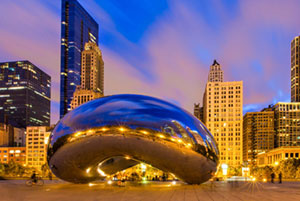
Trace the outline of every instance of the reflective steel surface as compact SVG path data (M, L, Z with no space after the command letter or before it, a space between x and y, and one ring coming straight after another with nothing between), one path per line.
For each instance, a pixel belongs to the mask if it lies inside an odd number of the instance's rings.
M64 180L76 183L83 183L92 181L120 171L132 166L140 162L148 163L155 167L164 171L172 173L185 182L192 184L199 184L208 180L216 170L218 162L218 150L215 142L212 136L202 123L192 115L186 111L168 102L152 97L140 95L131 95L126 94L120 95L109 96L94 100L82 105L65 115L56 126L51 135L48 150L48 160L50 168L56 176Z

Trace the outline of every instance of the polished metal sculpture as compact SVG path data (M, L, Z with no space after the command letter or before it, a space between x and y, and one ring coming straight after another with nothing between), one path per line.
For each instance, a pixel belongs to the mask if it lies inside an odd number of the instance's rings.
M163 171L171 173L188 184L199 184L204 182L211 178L215 171L218 164L218 150L215 142L212 136L202 123L195 117L184 110L172 104L162 100L148 96L123 94L104 97L86 103L67 113L58 123L50 136L50 140L48 150L48 160L49 166L54 174L58 177L64 180L75 183L85 183L100 179L133 166L141 162L149 164Z

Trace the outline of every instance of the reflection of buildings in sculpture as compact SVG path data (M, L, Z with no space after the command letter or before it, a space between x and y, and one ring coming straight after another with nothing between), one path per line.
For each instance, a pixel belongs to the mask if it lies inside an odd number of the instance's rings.
M262 152L266 152L274 148L275 137L274 118L274 111L270 110L263 110L260 112L249 112L244 115L243 120L243 160L251 164L255 165L256 163L257 154Z
M291 43L291 102L300 102L300 61L300 36L298 36L294 38Z
M48 160L49 166L54 174L60 178L75 183L85 183L112 175L135 165L141 162L149 164L165 172L171 172L178 178L190 184L198 184L208 180L216 170L218 162L218 151L213 139L208 131L199 127L202 123L193 116L178 107L161 100L146 96L125 94L105 97L91 101L76 108L64 116L56 126L51 135L48 150ZM193 135L198 135L204 139L208 142L199 144ZM192 128L194 132L192 135L188 129Z
M8 163L12 161L13 161L22 165L25 165L26 151L26 147L0 147L0 163Z
M33 167L39 170L40 170L43 165L46 164L47 154L47 149L48 139L51 132L51 127L45 126L41 126L39 127L27 127L26 132L27 136L26 137L26 148L27 152L26 159L26 165L30 167Z
M103 96L104 86L104 63L102 57L101 51L95 43L90 42L85 44L85 48L82 52L81 66L81 85L77 87L73 95L73 98L71 102L71 109L73 109L84 103L94 99L99 98Z
M21 128L16 128L10 125L5 125L7 124L0 123L0 147L21 147L25 146L25 130Z
M178 121L173 120L171 121L178 130L177 134L178 133L180 133L183 140L184 140L189 143L194 144L194 142L190 136L189 135L187 131L188 131L188 129L183 127Z
M220 153L220 163L225 163L231 166L239 166L242 162L242 141L243 143L242 136L243 121L242 117L243 111L242 112L243 104L243 81L223 82L221 79L223 76L219 68L218 73L210 73L211 75L215 75L215 78L213 79L214 76L209 76L216 82L207 82L205 91L203 99L204 115L204 122L205 124L212 134L217 142ZM219 65L214 62L213 66L214 65ZM210 71L214 70L211 67Z
M257 157L257 165L260 166L277 166L280 162L281 160L292 159L299 159L300 155L300 147L291 147L287 146L285 147L279 147L271 150L267 152L263 152L258 154Z

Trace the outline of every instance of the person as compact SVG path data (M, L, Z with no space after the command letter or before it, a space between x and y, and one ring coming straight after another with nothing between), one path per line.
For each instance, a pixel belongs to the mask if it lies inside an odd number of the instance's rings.
M35 171L34 170L31 176L31 179L33 182L34 183L38 182L37 181L37 176Z
M273 171L271 174L271 182L274 183L274 181L275 175Z
M49 171L48 175L50 182L52 179L52 173L50 172Z
M282 183L282 173L280 171L279 176L279 183Z

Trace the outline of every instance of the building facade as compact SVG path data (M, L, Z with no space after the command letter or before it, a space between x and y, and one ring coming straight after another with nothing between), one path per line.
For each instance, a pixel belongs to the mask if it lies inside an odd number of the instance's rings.
M26 147L0 147L0 163L8 163L12 161L13 161L22 165L25 165L26 157Z
M18 128L25 128L28 126L50 125L50 117L51 77L30 62L28 61L17 61L15 62L10 62L0 63L0 122L8 124Z
M274 105L275 119L275 130L276 132L275 147L292 146L290 147L296 146L300 146L300 103L290 103L278 102L278 103Z
M300 102L300 67L299 69L300 61L300 36L298 36L294 38L291 43L291 102Z
M274 115L274 111L270 110L269 111L253 112L249 112L244 115L243 120L243 161L245 161L252 165L256 165L257 154L268 151L274 149L275 141L275 134Z
M27 152L26 159L26 165L30 167L33 167L39 170L40 170L43 165L47 163L47 150L48 140L51 133L51 128L47 126L41 126L37 127L27 127L26 131L27 135L26 142L26 148Z
M24 147L25 145L25 129L20 128L16 128L10 125L5 125L7 124L0 123L0 147Z
M74 93L74 97L71 103L71 108L72 110L79 106L80 105L89 101L99 98L103 96L100 92L98 92L91 90L82 89L79 87Z
M95 21L83 7L79 4L77 0L62 0L62 7L61 30L61 72L60 95L60 117L64 116L71 108L71 102L76 86L80 85L81 67L81 53L84 48L84 44L88 42L93 42L98 44L98 25Z
M210 67L210 69L208 77L208 82L223 82L223 70L222 70L220 65L215 59L213 63Z
M300 147L278 147L280 148L276 148L267 152L263 152L257 155L257 165L260 166L277 166L281 160L292 159L299 159L300 153Z
M230 166L236 167L242 164L243 160L243 145L242 147L243 140L242 136L243 126L243 81L234 81L232 82L207 82L203 100L204 112L204 122L207 127L210 131L214 137L218 145L220 155L219 159L221 164L224 163Z

